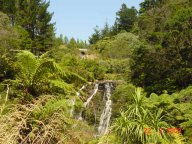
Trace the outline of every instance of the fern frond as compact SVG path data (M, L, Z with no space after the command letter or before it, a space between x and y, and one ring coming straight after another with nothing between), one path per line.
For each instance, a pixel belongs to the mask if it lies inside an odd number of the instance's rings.
M68 83L74 83L75 85L79 85L83 84L87 82L86 79L85 79L77 74L72 72L66 71L68 72L62 72L61 74L61 78Z
M36 69L36 73L34 75L33 79L33 83L37 83L42 80L42 79L47 77L47 74L52 73L56 73L60 71L60 69L56 63L52 60L46 60L42 61Z
M18 74L17 75L18 78L26 80L25 81L25 85L30 85L31 82L35 73L36 69L38 65L38 62L35 56L35 54L34 56L31 52L27 51L22 51L20 52L16 55L17 59L17 63L19 70Z
M55 87L63 89L65 92L66 93L68 93L70 91L71 92L75 92L73 86L73 85L67 83L60 79L57 79L53 80L49 80L50 84L54 86Z
M52 115L56 112L59 112L67 116L68 114L68 103L67 99L61 99L59 100L51 100L46 103L45 106L37 108L33 111L33 115L38 119L43 119L48 117Z

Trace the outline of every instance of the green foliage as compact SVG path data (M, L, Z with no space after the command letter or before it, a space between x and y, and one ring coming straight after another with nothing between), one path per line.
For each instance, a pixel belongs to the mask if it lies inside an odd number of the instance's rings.
M91 44L95 44L99 39L100 41L100 36L101 38L100 34L101 35L99 30L97 26L94 30L94 35L93 33L91 37L89 37L89 43Z
M149 98L151 104L152 102L156 108L154 109L162 108L168 117L166 117L166 121L170 124L173 125L178 128L182 128L183 130L184 135L182 136L185 136L187 141L190 142L191 142L190 136L191 138L191 132L189 132L191 129L191 114L190 114L192 110L191 107L191 101L190 97L191 93L191 87L186 88L181 91L176 93L171 94L173 95L163 94L159 96L154 94L151 94ZM181 137L176 135L176 138L183 138Z
M32 115L34 115L35 118L39 120L40 120L50 117L56 112L57 112L66 116L66 117L68 116L69 118L69 112L68 108L69 110L68 106L69 108L69 103L67 99L52 99L54 100L49 100L45 105L35 108ZM66 121L66 123L70 124L71 123Z
M110 37L111 35L111 30L108 23L106 22L103 29L101 31L101 35L102 37L100 38Z
M190 0L146 0L141 3L140 15L137 15L137 11L134 7L128 8L124 3L120 10L116 13L117 17L115 23L111 27L106 23L102 29L96 27L95 31L89 40L91 47L88 51L88 56L84 59L79 59L79 48L87 48L87 43L80 40L72 38L70 40L62 35L57 39L54 35L54 24L51 22L52 14L48 12L49 2L41 0L0 0L0 10L6 13L7 15L0 12L0 52L2 55L0 59L0 94L0 143L35 143L39 144L56 143L76 144L89 143L97 143L101 144L110 143L122 143L133 144L150 143L175 144L192 143L192 115L192 88L187 86L191 84L192 57L191 52L191 42L192 36L191 25L192 13ZM111 119L112 126L105 135L95 138L97 124L105 103L101 84L98 93L93 98L89 106L83 109L82 114L85 121L80 121L76 119L81 111L83 103L92 92L93 86L89 85L83 90L79 89L88 82L92 83L96 80L120 80L121 84L114 85L112 92L113 113ZM168 133L168 127L176 130L181 127L181 133ZM145 89L136 88L132 85L126 83L132 83ZM77 96L77 91L82 94Z
M60 45L60 46L48 51L40 56L42 57L40 58L54 59L57 63L61 63L59 62L69 59L73 57L77 54L75 50L73 48L73 50L68 48L64 45Z
M120 140L116 135L112 134L107 134L109 135L105 135L100 138L99 139L97 143L100 144L113 143L119 144L122 142ZM88 143L91 144L93 143ZM95 144L96 144L96 143L95 142Z
M67 94L70 93L74 93L73 85L68 83L67 83L61 79L52 79L48 81L50 85L50 89L51 88L53 92L58 92L61 91L59 92Z
M125 32L124 33L120 33L117 35L112 39L110 39L106 38L97 42L94 49L99 50L99 51L104 57L111 58L121 59L126 58L130 58L134 49L138 49L140 47L141 43L138 39L138 37L133 34Z
M116 13L117 17L115 22L113 26L109 27L108 23L106 23L102 29L99 29L98 25L94 30L94 32L89 38L89 43L91 44L95 44L100 40L108 38L112 38L110 37L117 35L118 33L126 31L127 32L131 32L132 29L134 25L137 20L137 10L133 7L129 8L125 5L127 4L122 4L122 6L120 10Z
M140 47L141 43L138 39L138 37L130 33L121 33L116 36L114 41L112 42L110 52L111 50L112 55L114 55L114 57L121 58L128 58L132 57L133 50L138 49Z
M153 92L162 93L162 91L166 90L171 93L186 87L191 83L191 57L190 53L191 49L191 27L190 23L192 15L191 14L191 9L187 3L188 2L173 2L166 5L161 6L157 5L154 7L159 8L159 12L157 9L149 9L139 17L138 27L139 25L140 36L144 38L148 43L144 46L134 52L134 62L131 67L132 71L132 79L135 85L144 87L149 93ZM163 12L168 11L168 8L174 5L177 7L182 6L180 5L184 4L184 6L178 9L171 9L167 13L165 17L162 16ZM155 13L153 17L151 17L150 11Z
M37 59L31 52L27 51L21 51L21 52L17 54L17 67L18 71L17 73L17 77L21 82L21 84L26 91L28 94L28 92L32 94L33 92L35 95L35 89L40 86L41 87L43 83L45 83L47 78L51 76L51 73L58 71L59 69L55 63L51 60Z
M16 14L17 10L18 1L12 0L1 0L1 4L0 11L4 12L5 13L9 16L11 24L13 25L11 26L15 25Z
M52 47L54 43L53 39L54 37L54 24L50 22L53 14L48 12L49 2L48 2L41 0L30 0L32 1L24 0L15 0L17 1L11 0L2 0L2 7L0 10L6 13L9 17L13 26L18 26L23 28L25 30L20 30L19 32L23 43L21 45L23 50L24 49L30 49L34 54L39 55L46 51Z
M75 39L73 38L71 38L68 44L67 43L68 48L73 49L77 48L77 44Z
M116 117L120 116L120 111L125 110L127 109L127 105L131 105L133 102L133 97L131 95L133 92L134 94L135 88L134 86L130 84L128 85L123 83L123 84L118 85L115 90L112 96L113 105L112 112L112 116L116 118Z
M32 46L32 41L30 37L28 32L23 28L19 26L17 28L18 34L19 32L20 46L21 48L19 49L26 50L31 50Z
M54 24L50 23L52 16L52 14L47 11L49 4L49 2L47 2L40 0L32 0L30 3L26 0L19 2L19 7L17 19L17 24L22 26L24 29L28 31L30 39L32 40L32 52L38 55L48 50L53 44L53 38L54 34L53 32L54 30L53 25Z
M120 115L114 122L112 127L117 136L121 137L122 142L131 143L146 143L156 142L167 143L167 144L172 142L177 143L184 143L185 139L180 133L172 132L172 134L169 133L167 128L183 128L183 125L188 126L187 129L190 129L190 123L189 119L185 119L186 122L182 123L178 118L183 117L182 113L189 113L191 112L191 104L186 104L179 103L175 104L175 102L183 97L183 91L177 94L178 93L172 94L174 95L163 94L159 96L153 94L147 99L140 89L138 87L134 92L130 92L133 90L127 91L123 90L127 95L132 97L131 101L127 102L127 109L121 111ZM190 135L186 130L184 136L190 137ZM189 91L189 88L184 91ZM178 125L179 121L181 123ZM185 109L183 106L185 105ZM186 111L184 112L184 108ZM129 137L126 136L129 135Z
M134 7L128 8L127 8L126 4L122 4L121 9L116 13L117 17L116 22L117 20L118 27L119 29L117 30L121 31L124 30L128 32L130 32L132 30L134 23L137 19L137 11Z
M20 82L20 84L22 87L27 96L28 93L33 95L34 96L38 96L39 93L47 93L47 92L51 93L52 91L64 93L74 93L74 89L73 86L77 86L81 84L86 82L86 80L75 73L64 71L52 60L51 59L37 58L31 52L27 51L22 51L17 54L17 64L16 62L17 69L17 73L16 77Z
M124 142L129 143L133 143L144 142L144 128L148 126L146 123L147 113L144 108L144 97L145 96L141 95L141 90L139 87L135 92L135 96L132 92L133 100L134 98L133 103L135 103L128 107L128 110L125 112L121 112L121 116L118 118L116 120L113 126L113 128L115 132L119 136L121 137L123 143ZM126 136L129 135L129 137Z
M144 13L149 10L153 8L158 5L164 4L165 2L165 0L144 0L144 2L140 3L140 9L139 13L141 14Z
M72 56L70 53L65 55L64 54L63 58L60 63L60 66L66 69L68 69L68 71L75 73L81 76L87 80L88 81L93 81L95 79L103 79L105 75L106 70L105 65L101 62L103 61L97 61L89 59L80 59L75 56Z
M14 68L13 61L13 50L15 50L19 49L20 39L19 41L19 36L17 32L14 28L9 25L9 19L5 13L0 12L0 51L1 55L0 60L0 81L3 81L4 79L13 78L13 66Z

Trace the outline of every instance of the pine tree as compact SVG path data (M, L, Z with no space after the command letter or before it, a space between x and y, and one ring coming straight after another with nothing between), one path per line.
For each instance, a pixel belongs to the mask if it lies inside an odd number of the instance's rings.
M77 48L77 43L75 39L73 38L71 38L67 46L68 48L72 49Z
M91 35L91 37L89 37L89 43L91 44L95 44L99 39L100 41L101 36L100 31L98 26L96 26L96 28L94 30L94 34Z
M111 30L110 29L109 24L106 22L103 29L101 31L101 36L102 38L107 37L111 36L110 35Z
M119 27L117 23L117 19L114 24L111 28L111 33L112 37L113 35L117 35L119 32Z
M64 36L63 40L65 45L68 44L69 40L67 36Z
M32 52L37 55L42 53L46 51L50 48L51 48L53 44L54 32L54 24L50 22L53 14L48 12L47 10L49 6L49 2L44 1L40 0L22 0L24 1L20 1L19 6L18 16L17 19L17 24L21 25L22 27L28 31L29 35L29 36L33 42L32 45Z
M122 6L120 10L116 13L117 17L117 19L116 19L119 29L119 31L126 30L124 31L130 32L134 24L134 23L137 19L137 9L136 11L135 7L128 8L126 5L127 4L122 4Z

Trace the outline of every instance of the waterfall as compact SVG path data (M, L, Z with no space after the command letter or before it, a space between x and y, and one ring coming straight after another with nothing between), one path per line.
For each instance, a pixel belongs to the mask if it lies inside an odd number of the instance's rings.
M112 106L111 108L112 103L111 98L111 91L112 85L109 84L111 83L106 83L105 86L105 91L106 89L105 96L107 98L105 106L100 118L100 121L98 129L98 134L101 135L105 134L107 131L109 125L112 112L111 113L112 109Z
M87 86L83 85L79 90L77 93L76 91L76 94L79 98L80 95L80 91L81 91Z
M91 97L90 95L89 97L86 101L86 103L85 101L83 105L85 106L83 107L87 107L94 95L97 93L99 84L95 84L95 85L92 95L91 93ZM83 119L82 116L82 109L78 118L78 120L82 120Z
M74 112L74 107L76 99L77 98L74 98L69 101L69 106L70 104L71 108L69 112L71 117L73 116ZM81 89L82 90L87 86L83 85L79 90L77 93L76 91L76 94L79 98L80 94Z
M83 85L80 90L80 91L84 89L84 88L87 86Z
M84 104L85 108L87 106L95 94L97 93L98 89L98 84L95 84L94 90L92 94L87 100Z
M71 108L69 112L70 113L70 117L72 117L74 112L74 107L76 99L74 98L69 101L69 106L70 104Z

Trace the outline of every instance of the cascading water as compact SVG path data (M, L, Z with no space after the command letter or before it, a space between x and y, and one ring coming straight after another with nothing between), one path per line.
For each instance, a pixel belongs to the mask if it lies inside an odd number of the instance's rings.
M100 85L96 84L95 85L94 90L92 94L87 100L84 104L85 107L89 104L94 95L96 94L98 90L98 86Z
M97 93L99 84L95 84L94 90L92 94L86 101L85 103L84 101L84 107L87 107L94 95ZM82 111L81 111L79 116L78 119L81 120L82 120Z
M80 91L81 91L87 86L83 85L79 90L77 93L76 91L76 94L79 98L80 95Z
M69 112L71 117L73 116L74 112L74 107L76 99L75 97L73 98L69 101L69 106L70 104L71 108ZM87 86L83 85L79 90L77 93L76 91L76 94L79 98L80 94L81 89L82 90Z
M109 125L112 112L112 106L111 108L112 103L111 98L111 92L112 84L108 83L106 83L105 86L106 94L105 92L105 97L107 98L105 106L100 118L100 121L98 129L98 135L102 135L106 133Z
M76 99L74 98L69 101L69 106L70 104L71 108L69 112L70 113L70 117L72 117L74 112L74 107Z

